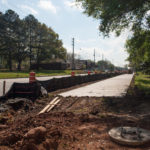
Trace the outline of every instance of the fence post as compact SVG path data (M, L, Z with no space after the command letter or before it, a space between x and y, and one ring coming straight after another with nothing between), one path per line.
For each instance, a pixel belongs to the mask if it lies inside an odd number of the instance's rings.
M3 97L5 94L6 82L7 81L3 81Z

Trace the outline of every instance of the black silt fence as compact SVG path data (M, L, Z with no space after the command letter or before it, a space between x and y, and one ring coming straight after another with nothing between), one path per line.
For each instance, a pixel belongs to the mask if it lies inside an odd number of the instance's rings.
M108 74L96 74L90 75L80 76L68 77L56 78L45 81L37 81L49 92L50 92L60 89L68 88L70 87L84 83L100 80L106 79L112 77L119 75L121 74L117 73L108 73L110 74L106 73Z
M0 97L0 100L6 100L10 98L17 98L15 97L28 98L34 100L40 96L41 94L41 86L42 86L49 92L55 91L59 89L69 88L70 87L84 83L100 80L106 79L112 77L119 75L121 74L117 73L108 73L106 74L94 74L82 76L66 77L58 78L54 78L49 80L43 81L38 81L34 83L14 83L11 87L9 91L7 92L5 96Z
M9 90L5 95L5 96L0 97L0 100L4 101L8 100L7 99L20 97L21 98L28 98L32 100L34 100L39 97L41 93L40 90L41 88L39 83L35 82L36 83L13 83L13 84Z

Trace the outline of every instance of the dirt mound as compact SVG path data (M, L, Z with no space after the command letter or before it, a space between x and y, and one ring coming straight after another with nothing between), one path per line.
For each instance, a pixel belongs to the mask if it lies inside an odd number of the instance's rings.
M75 114L71 112L53 112L49 113L41 114L38 116L27 115L11 124L10 127L0 130L0 149L3 147L10 149L21 150L19 149L28 150L64 150L85 149L92 150L101 149L99 150L108 149L106 150L113 149L117 149L119 150L124 149L127 147L117 145L111 142L107 134L107 133L112 127L122 125L120 124L130 125L125 119L114 117L111 115L101 117L91 116L87 114ZM143 148L136 148L136 150L144 149ZM130 150L134 150L134 148L127 148ZM134 122L133 125L135 126L137 122Z
M67 138L69 140L73 139L73 138L70 131L66 130L65 129L66 126L70 125L72 119L76 119L73 117L75 117L73 113L56 113L54 114L43 114L39 116L28 116L25 118L20 119L11 125L11 128L0 130L0 145L11 147L17 149L29 149L32 147L38 147L34 145L38 145L40 147L57 147L55 146L59 144L55 144L55 143L59 143L59 140L63 138ZM62 130L63 128L63 132Z

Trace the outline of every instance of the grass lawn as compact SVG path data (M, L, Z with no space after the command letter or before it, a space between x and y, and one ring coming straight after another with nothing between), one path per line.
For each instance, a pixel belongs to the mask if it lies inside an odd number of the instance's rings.
M17 71L11 71L13 72L5 71L0 71L0 79L13 78L20 78L29 77L29 72L27 71L19 71L21 72ZM73 70L42 70L40 71L36 72L35 70L36 74L37 77L42 76L49 76L64 75L70 75L72 71ZM82 71L75 71L77 74L82 73L84 72Z
M139 90L143 92L147 95L149 95L150 93L150 75L146 75L141 73L137 73L139 74L135 76L135 85Z

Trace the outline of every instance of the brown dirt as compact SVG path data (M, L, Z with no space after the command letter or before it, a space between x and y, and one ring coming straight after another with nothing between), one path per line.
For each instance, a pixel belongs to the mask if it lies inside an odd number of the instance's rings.
M123 98L100 98L90 97L74 98L70 97L66 98L60 97L61 101L51 112L38 115L37 114L47 103L53 99L52 95L48 98L42 99L38 99L33 105L28 112L22 111L24 110L19 110L16 112L12 110L6 113L1 115L1 119L5 117L7 121L0 126L0 150L61 150L146 150L150 149L150 144L145 145L141 147L133 147L123 146L112 142L108 135L108 131L113 127L124 126L137 126L146 129L150 130L150 103L149 98L138 96L133 95L127 96ZM35 139L31 138L27 138L24 136L29 130L41 126L46 127L46 134L44 138L41 136L37 136Z

